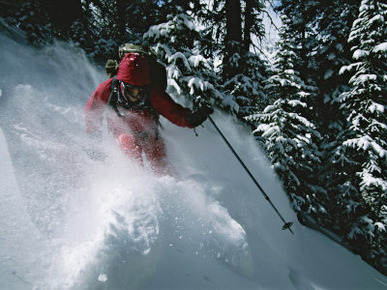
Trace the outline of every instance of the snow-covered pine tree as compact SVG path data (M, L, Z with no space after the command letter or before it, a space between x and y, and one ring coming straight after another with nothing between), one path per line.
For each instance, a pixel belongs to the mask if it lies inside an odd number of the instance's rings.
M258 54L250 52L243 52L242 56L235 53L235 58L243 58L244 66L243 72L235 75L231 78L224 81L224 88L230 95L234 96L239 108L237 115L241 119L252 114L258 110L262 110L268 103L267 97L265 94L264 86L265 82L269 76L268 65L264 59Z
M263 109L266 104L266 97L264 93L264 81L268 78L267 64L261 54L253 52L251 50L256 44L257 39L261 39L264 34L264 26L262 21L265 5L263 5L264 1L235 1L218 0L206 2L202 10L195 13L203 28L202 33L201 44L205 55L214 59L218 63L217 72L223 77L219 82L222 86L228 97L238 104L238 111L233 112L241 119L259 109ZM260 51L259 47L256 51Z
M313 118L317 127L322 137L319 146L319 150L322 154L321 165L315 172L319 179L320 184L327 190L328 198L327 209L336 207L335 202L336 198L337 186L342 186L344 176L336 173L342 169L332 164L332 153L340 142L339 138L342 134L345 124L345 115L339 107L337 103L332 102L333 99L348 89L349 74L339 74L339 71L342 66L350 63L351 56L349 43L347 42L352 24L359 6L360 0L358 2L351 0L333 0L330 5L317 5L316 10L317 16L313 18L309 25L314 28L315 34L310 54L312 59L310 77L315 81L318 91L315 101ZM332 230L337 230L337 219L328 214L323 222L324 226Z
M7 8L2 11L3 16L7 19L8 23L17 27L25 31L28 38L29 43L37 47L42 47L53 42L56 38L64 41L75 40L74 35L74 31L78 37L82 29L86 27L83 22L84 18L81 2L77 0L65 1L63 0L54 2L49 0L40 0L36 1L8 1L4 2Z
M280 31L280 48L275 59L275 65L276 73L268 80L266 90L273 103L265 108L264 112L251 115L246 118L257 123L257 127L254 133L262 137L264 141L264 147L277 173L283 182L286 190L296 211L301 211L316 217L325 211L321 201L325 199L324 191L313 182L313 169L320 159L315 143L321 137L315 129L315 125L303 116L310 108L307 103L308 99L314 94L316 88L308 86L302 81L294 67L298 57L295 46L294 38L288 29L287 23L292 20L284 16L283 21L284 25Z
M92 43L92 47L88 47L88 43L81 43L88 53L89 57L102 63L106 62L106 58L116 58L117 52L117 47L122 43L121 34L120 35L117 19L118 17L116 3L115 1L86 1L83 5L86 25L85 30L88 35L86 35L78 29L83 27L82 26L73 28L77 31L81 41L84 39L88 40Z
M12 25L14 25L27 32L28 41L35 46L40 47L52 42L55 34L55 30L50 21L49 15L45 11L39 1L27 1L19 4L13 15L8 16L8 22Z
M96 16L94 13L95 12L94 7L89 1L82 2L82 9L83 13L82 18L74 22L71 26L70 31L71 37L71 41L77 46L82 48L91 58L94 54L95 50L96 37L100 31L98 26L98 22L94 20ZM105 58L107 57L105 53Z
M264 33L264 26L262 20L265 6L262 1L240 1L245 2L235 6L236 1L230 1L226 0L224 8L225 10L226 33L221 41L223 42L221 71L223 79L222 82L225 90L234 97L239 106L238 117L243 120L244 117L249 115L258 110L262 110L268 102L264 92L264 83L268 77L268 65L261 54L251 52L251 50L256 44L253 43L251 36L253 35L257 41L262 40Z
M358 2L351 0L333 0L330 5L321 5L318 10L318 16L314 18L310 25L315 27L316 34L311 51L313 55L313 68L312 77L315 81L319 91L316 102L316 119L319 123L320 133L328 134L333 130L335 136L340 129L337 125L337 120L340 122L341 113L335 104L331 104L331 100L346 90L349 78L348 74L338 74L341 67L350 63L351 56L350 47L347 41L349 36L350 30L359 6L360 0Z
M210 59L206 58L201 54L200 45L200 31L193 18L182 10L177 8L177 13L169 16L167 22L153 26L144 35L144 39L155 49L159 60L163 62L167 69L168 85L168 92L178 101L187 106L192 105L193 100L197 98L202 98L217 105L233 107L237 105L225 97L216 87L216 76L213 63Z
M337 149L337 163L341 162L342 170L348 179L338 194L337 199L341 206L337 214L341 220L343 214L348 217L343 220L349 223L350 227L344 229L347 237L359 253L385 273L387 269L386 252L387 237L386 233L387 221L387 92L387 5L384 1L370 0L363 0L360 7L358 17L354 23L348 41L352 45L353 63L342 68L341 72L349 71L353 75L349 82L350 89L335 100L348 115L348 127L346 131L344 140Z

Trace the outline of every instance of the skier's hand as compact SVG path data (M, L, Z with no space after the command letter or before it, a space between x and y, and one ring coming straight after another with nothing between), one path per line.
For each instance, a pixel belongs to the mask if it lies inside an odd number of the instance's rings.
M189 124L193 127L196 127L203 123L208 117L209 115L213 113L214 109L213 111L212 107L207 104L206 104L204 105L203 105L196 110L191 112L188 116L188 120Z

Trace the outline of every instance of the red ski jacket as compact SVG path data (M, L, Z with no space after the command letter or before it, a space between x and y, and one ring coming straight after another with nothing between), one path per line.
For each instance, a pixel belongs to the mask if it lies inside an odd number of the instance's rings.
M108 103L111 92L112 78L100 83L100 84L91 96L87 103L85 108L86 132L91 134L100 132L103 121L103 117L105 110L109 107L107 103ZM150 104L157 113L163 116L171 122L178 126L184 127L193 128L189 123L187 117L191 110L182 106L174 102L172 98L164 91L158 88L151 88L149 97L150 99ZM113 109L109 109L107 114L109 128L115 130L119 129L115 124L124 122L131 131L146 131L152 128L154 128L157 122L154 117L154 114L147 110L141 111L130 111L130 114L126 117L119 117Z

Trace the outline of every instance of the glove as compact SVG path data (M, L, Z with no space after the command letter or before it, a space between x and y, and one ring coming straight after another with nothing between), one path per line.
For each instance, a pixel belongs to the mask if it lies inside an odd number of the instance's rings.
M203 123L208 117L209 115L213 113L214 110L208 105L203 105L203 106L194 111L191 111L188 116L188 120L189 124L193 127L196 127Z

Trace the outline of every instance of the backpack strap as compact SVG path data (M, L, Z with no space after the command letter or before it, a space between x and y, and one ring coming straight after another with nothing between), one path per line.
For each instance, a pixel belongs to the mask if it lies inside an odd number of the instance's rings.
M110 98L109 96L108 104L111 108L112 107L119 117L123 117L123 116L119 111L117 107L119 94L119 88L118 90L119 84L119 83L115 75L112 80L111 87Z
M110 96L108 102L108 106L112 107L119 117L123 117L122 113L119 111L117 107L120 94L119 86L119 82L116 78L116 76L114 76L112 80ZM151 114L155 122L154 131L155 129L155 135L156 141L159 137L159 128L162 128L162 126L159 119L159 113L155 110L151 104L150 100L150 96L149 94L144 101L143 106L142 108L149 111ZM125 109L130 110L130 108L124 107ZM136 109L138 108L134 108L132 109Z

